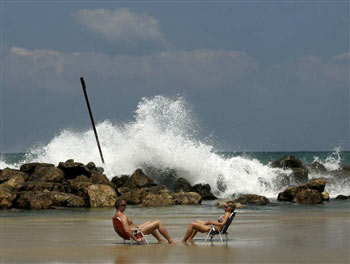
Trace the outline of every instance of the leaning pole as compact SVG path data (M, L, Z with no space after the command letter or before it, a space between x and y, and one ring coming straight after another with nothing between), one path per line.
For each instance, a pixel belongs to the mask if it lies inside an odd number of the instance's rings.
M102 152L99 141L98 135L96 129L95 124L92 113L90 105L87 94L86 89L85 81L84 81L83 77L80 77L81 85L82 85L83 91L85 98L89 114L92 125L94 132L96 140L100 155L102 162L104 165L104 160Z

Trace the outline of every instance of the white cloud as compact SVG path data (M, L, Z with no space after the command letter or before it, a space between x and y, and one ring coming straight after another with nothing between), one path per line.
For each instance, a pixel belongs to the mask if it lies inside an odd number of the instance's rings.
M103 9L97 9L93 10L83 9L77 11L73 15L80 23L90 29L103 35L108 39L129 44L136 45L144 41L153 43L161 47L165 47L168 45L160 30L158 20L146 13L141 13L139 14L132 12L127 8L119 8L114 11Z
M230 87L251 74L258 68L257 63L244 52L220 50L201 50L164 52L152 55L139 57L124 55L111 56L100 53L67 53L50 50L32 50L16 47L12 47L9 53L5 55L4 66L5 84L10 87L18 88L25 87L31 87L37 89L58 89L63 91L76 88L77 79L81 76L86 76L92 79L96 79L109 84L105 87L113 87L115 83L122 84L125 89L143 89L148 86L160 91L165 90L176 89L180 91L188 89L215 89L219 87Z
M329 61L325 61L321 58L313 55L307 56L300 58L297 62L293 67L296 74L297 78L303 81L308 82L314 83L318 85L321 85L330 87L335 82L345 83L349 81L349 63L350 53L343 53L333 57Z

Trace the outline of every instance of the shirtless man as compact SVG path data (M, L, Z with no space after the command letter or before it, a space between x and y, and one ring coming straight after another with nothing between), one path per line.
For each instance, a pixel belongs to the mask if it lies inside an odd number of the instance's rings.
M160 220L150 221L148 221L138 226L135 225L130 218L125 215L124 212L126 208L126 202L122 199L118 199L115 204L116 212L114 216L114 217L118 217L120 218L123 225L124 229L126 232L130 237L132 239L138 243L142 243L144 239L135 237L135 235L132 231L132 228L140 228L141 230L145 235L152 234L157 240L160 243L164 241L161 237L157 231L159 231L168 242L169 244L174 242L163 225Z
M225 203L224 208L225 214L216 221L207 221L195 220L197 221L191 223L188 227L182 242L185 243L188 241L193 241L194 236L198 233L196 232L206 233L210 231L212 224L220 232L225 225L229 218L231 214L236 208L235 204L234 203L229 201L230 202Z

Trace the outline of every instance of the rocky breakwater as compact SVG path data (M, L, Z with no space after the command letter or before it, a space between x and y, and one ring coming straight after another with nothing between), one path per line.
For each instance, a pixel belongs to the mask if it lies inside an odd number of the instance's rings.
M117 198L114 186L104 174L102 168L97 168L93 162L91 162L85 165L73 160L68 160L65 162L60 162L57 167L52 164L42 163L31 163L23 164L19 170L7 168L0 171L0 209L7 209L14 208L23 209L52 209L60 207L86 207L90 208L113 207Z
M202 198L200 194L196 192L193 192L188 189L182 189L172 192L169 188L164 185L158 185L151 179L146 175L145 175L141 169L137 169L130 177L125 175L120 177L114 177L111 182L114 183L118 194L121 198L125 200L127 204L138 205L150 207L154 207L176 205L190 205L201 204Z

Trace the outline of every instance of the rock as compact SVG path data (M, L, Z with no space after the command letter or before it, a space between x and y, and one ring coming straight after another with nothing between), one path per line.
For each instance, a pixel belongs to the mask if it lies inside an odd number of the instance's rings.
M28 176L27 174L19 170L7 168L6 168L1 172L0 177L0 184L5 182L11 179L12 177L19 176L23 177L24 180L27 180Z
M300 188L296 186L290 186L282 192L281 191L278 195L278 201L283 201L292 202L298 192L299 192Z
M293 168L292 170L293 172L291 176L295 183L296 184L305 184L308 180L308 170L305 168Z
M263 196L252 194L246 194L234 200L235 203L248 204L266 205L267 204L270 202L269 199Z
M29 163L23 164L20 168L21 171L28 174L32 174L38 166L39 167L54 167L54 164L44 163L40 163L34 162L36 163Z
M87 188L91 185L93 185L94 184L88 181L79 181L78 177L73 180L69 180L67 181L66 192L69 193L74 194L79 196L84 197L88 204L89 198Z
M29 180L34 181L53 182L63 182L65 178L64 176L64 172L60 169L56 167L49 167L37 166L34 171L29 178Z
M16 198L13 202L13 207L15 208L26 209L30 209L30 201L31 199L36 193L32 191L26 191L22 192L19 192Z
M272 162L271 165L272 168L280 168L287 169L298 168L302 168L304 167L301 160L297 159L293 156L291 155L287 155L289 156L285 156L278 160Z
M136 188L141 188L154 186L156 185L153 180L152 180L147 176L143 173L141 169L137 169L131 176L126 183L125 186L131 189Z
M200 204L202 199L202 198L198 193L194 192L176 192L171 195L173 199L174 204L179 205L193 205Z
M314 162L310 165L310 167L313 171L320 172L326 172L327 170L325 166L319 162L316 161Z
M295 198L294 198L293 202L301 204L313 204L322 203L322 194L319 192L315 190L311 189L303 189L297 193Z
M167 206L174 205L173 197L170 195L170 191L166 188L153 188L153 190L150 190L145 196L142 201L141 205L147 207L154 207Z
M330 199L329 193L327 192L323 192L321 193L322 197L322 200L325 201L329 201Z
M122 192L121 198L125 200L127 204L129 204L138 205L142 203L146 196L150 193L157 194L155 195L160 195L166 192L166 193L170 193L170 190L165 186L156 186L154 187L148 187L137 189L130 189L126 187L124 187L118 188L118 192Z
M96 166L94 162L88 162L90 163L86 164L86 168L88 168L90 170L95 170L96 168Z
M345 200L350 199L350 196L340 195L338 195L335 199L341 200Z
M160 185L165 185L169 190L173 190L174 188L174 184L177 178L177 172L175 169L169 168L158 168L151 166L143 166L143 167L145 174L149 176L151 180L156 180L156 183Z
M342 165L341 168L343 171L350 171L350 165Z
M45 193L35 194L30 197L29 196L30 209L49 209L56 206L61 207L85 207L86 205L84 199L76 195L59 192L49 192Z
M191 190L192 192L196 192L199 193L203 200L213 200L218 198L212 194L210 185L208 184L197 184L193 186Z
M131 177L127 175L123 175L119 177L117 176L113 177L111 181L115 186L117 188L123 187L129 179Z
M75 162L73 161L75 160L68 160L65 162L60 162L58 166L58 168L62 170L64 172L66 180L67 179L73 179L78 176L80 175L84 175L90 177L91 174L88 168L81 163Z
M24 177L21 175L17 174L17 175L12 176L8 181L3 184L6 184L17 190L18 189L22 187L24 185L25 181Z
M11 208L13 200L16 198L17 193L16 189L5 183L1 184L0 185L0 209L6 209Z
M174 187L174 192L190 192L192 188L191 184L186 179L182 178L178 178L175 182Z
M100 173L95 171L92 171L90 176L91 180L94 184L103 184L110 185L111 183L109 179L108 179L106 175Z
M43 192L57 191L58 192L65 192L66 188L66 185L61 183L51 182L31 181L26 181L23 186L24 187L20 188L20 191L32 191L36 193Z
M322 193L324 191L326 183L327 183L327 179L325 178L319 178L311 180L310 181L306 183L306 187L310 189L317 190L317 191Z
M84 175L80 175L76 177L73 181L78 182L88 182L92 183L92 180L86 176Z
M220 201L216 203L218 204L216 204L218 208L224 208L224 206L227 202L231 202L235 204L236 205L236 209L240 209L244 208L244 204L243 206L242 204L237 202L237 203L232 200L220 200Z
M111 186L102 184L93 184L87 187L87 194L88 192L90 206L93 208L112 207L113 207L117 199L117 195L115 191Z

